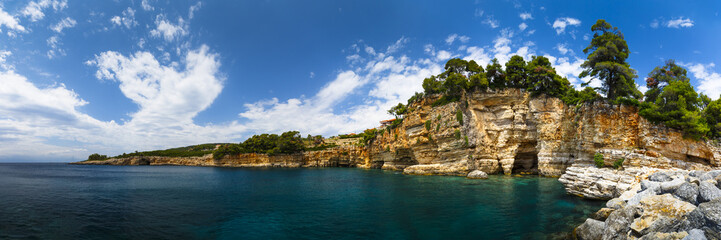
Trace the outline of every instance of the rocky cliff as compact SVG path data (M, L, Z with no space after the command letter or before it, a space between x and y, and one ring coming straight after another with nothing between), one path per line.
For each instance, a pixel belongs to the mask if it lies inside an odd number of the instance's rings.
M703 170L719 166L721 151L709 142L686 139L680 132L650 123L638 115L635 107L611 105L600 102L578 106L567 106L557 98L533 97L528 93L514 88L502 91L477 93L463 97L460 101L437 107L430 107L435 98L431 97L411 106L412 110L399 127L383 133L369 148L371 159L385 169L401 169L410 174L433 174L464 175L475 169L491 174L537 173L543 176L561 176L572 164L590 164L595 153L602 153L609 167L616 159L624 158L624 168L643 167L662 169L694 169ZM456 119L459 111L463 120Z
M567 106L559 99L533 95L518 89L508 89L499 91L477 92L462 96L460 100L440 106L432 106L441 96L428 96L412 104L402 123L394 127L379 128L381 133L367 146L358 146L354 144L344 144L332 149L293 155L271 156L263 154L242 154L215 160L208 156L191 158L139 157L83 163L92 164L164 164L210 166L251 166L316 167L341 166L398 170L408 174L465 175L474 170L480 170L489 174L538 174L544 176L558 177L569 171L561 180L570 189L604 188L593 181L606 175L607 170L586 171L595 153L601 153L609 166L616 160L624 158L623 169L633 170L616 172L617 178L607 179L607 182L630 182L640 174L633 168L708 170L721 164L721 150L710 142L687 139L679 132L649 122L638 115L636 108L596 102L579 106ZM580 190L572 193L582 196L604 198Z

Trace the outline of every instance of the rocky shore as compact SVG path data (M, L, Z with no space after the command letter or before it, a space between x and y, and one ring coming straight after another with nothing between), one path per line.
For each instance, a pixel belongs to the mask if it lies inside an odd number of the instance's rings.
M632 184L629 189L606 203L606 207L601 209L584 223L575 229L574 236L581 240L603 239L721 239L721 170L709 171L687 171L680 170L655 172L639 183Z

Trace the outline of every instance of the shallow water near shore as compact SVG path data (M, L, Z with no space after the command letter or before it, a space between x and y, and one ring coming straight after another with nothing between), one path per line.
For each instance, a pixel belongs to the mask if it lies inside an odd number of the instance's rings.
M563 237L603 205L604 201L590 201L566 194L561 184L555 178L492 176L486 180L472 180L461 177L433 176L410 176L392 171L334 168L286 169L257 169L171 166L92 166L57 164L0 164L0 239L291 239L549 239Z

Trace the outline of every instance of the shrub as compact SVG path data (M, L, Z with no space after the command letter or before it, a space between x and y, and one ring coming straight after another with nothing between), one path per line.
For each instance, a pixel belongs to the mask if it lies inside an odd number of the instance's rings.
M469 143L468 136L464 136L464 146L467 146L465 147L469 146Z
M459 109L456 114L456 118L460 125L463 125L463 114L461 110Z
M433 139L431 135L429 134L427 137L427 138L429 142L433 142Z
M431 127L431 121L429 120L428 119L425 123L425 127L427 131L430 131Z
M623 163L625 160L626 159L622 158L617 160L613 162L613 168L617 169L621 168Z
M441 125L439 122L436 127L436 131L440 131L440 127Z
M95 161L106 160L108 158L107 155L101 155L97 153L96 153L89 155L89 156L87 160L90 161Z
M432 103L432 107L442 106L448 104L452 102L456 102L460 100L460 97L458 96L450 96L444 95L439 99L437 100Z
M461 134L460 130L456 129L454 132L454 137L459 140L461 138Z
M597 152L594 156L594 162L596 166L596 167L600 168L604 167L605 163L604 162L604 156L602 154L598 153Z

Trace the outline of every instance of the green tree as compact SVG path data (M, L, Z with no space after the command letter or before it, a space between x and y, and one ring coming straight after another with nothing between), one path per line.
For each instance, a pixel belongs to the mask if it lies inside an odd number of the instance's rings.
M444 92L445 90L443 87L443 83L436 78L435 76L432 76L428 78L425 78L422 85L425 93L428 94L434 94Z
M506 79L508 87L521 88L526 88L525 84L527 76L526 71L526 62L521 56L515 55L505 64L506 68L505 70L506 72Z
M710 129L710 137L717 138L721 137L721 99L717 99L719 100L711 101L704 110L703 115Z
M687 75L687 70L682 67L677 65L673 59L671 59L666 61L664 67L657 66L648 74L648 78L646 79L648 90L645 94L645 102L655 102L657 98L662 91L663 87L674 81L690 81Z
M626 60L629 56L630 51L622 33L615 27L613 27L603 19L599 19L591 28L594 34L590 44L582 51L589 56L586 61L580 66L584 69L578 77L581 78L590 76L601 80L602 86L599 90L606 95L608 99L615 100L620 97L623 98L633 98L637 99L641 97L641 93L636 88L634 79L636 76L635 70L631 69ZM590 82L585 82L583 86L587 86Z
M89 161L93 161L106 160L108 158L107 155L101 155L97 153L92 153L94 154L89 155L87 160Z
M498 62L498 60L494 58L487 66L486 69L486 75L491 87L496 88L504 88L507 86L506 81L506 74L502 67Z
M407 107L401 103L397 103L399 104L395 106L388 110L388 113L392 115L394 115L395 118L402 118L402 117L407 111Z
M707 123L708 119L700 112L704 107L707 100L703 95L699 96L690 83L690 79L686 76L687 70L675 64L674 60L670 60L662 67L656 67L649 75L647 82L650 87L646 94L646 100L641 106L640 115L655 123L663 123L669 127L682 130L686 136L697 139L706 136L710 130Z
M527 89L535 94L539 94L544 93L551 96L560 98L566 94L570 87L570 83L568 80L557 75L549 60L545 57L541 56L533 56L531 61L528 63L526 73L527 73L526 82Z
M468 88L469 84L468 79L463 75L459 73L451 72L453 73L448 74L444 82L443 83L443 87L446 91L447 95L452 96L460 96L463 90Z

